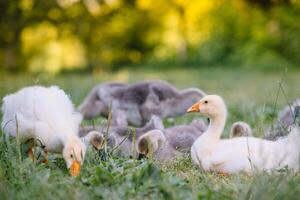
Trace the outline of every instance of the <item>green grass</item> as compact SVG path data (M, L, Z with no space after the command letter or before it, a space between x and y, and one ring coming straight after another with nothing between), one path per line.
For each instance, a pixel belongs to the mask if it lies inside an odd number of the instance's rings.
M1 137L0 142L0 199L128 199L298 199L300 195L300 174L293 175L288 172L284 172L273 174L261 174L251 177L244 174L224 177L212 173L202 172L192 165L190 157L181 158L165 163L148 160L139 161L132 159L126 159L113 157L104 162L100 160L98 154L91 149L88 149L87 156L80 176L76 178L70 177L64 163L63 158L51 154L50 161L47 165L32 162L19 151L19 147L14 139L6 139L0 132ZM41 75L37 76L1 74L0 97L17 90L22 87L36 83L44 85L57 84L70 94L75 104L79 104L92 86L100 82L113 80L132 83L137 81L153 79L163 79L168 81L180 88L191 87L198 87L209 93L214 93L222 95L228 104L229 117L225 132L228 133L231 123L237 120L243 120L249 122L253 127L255 136L262 136L265 129L270 126L275 115L280 107L290 100L300 96L299 80L300 70L283 71L263 71L240 69L208 68L204 69L155 71L147 71L141 70L129 71L125 70L113 73L99 72L90 75L86 74L80 75L68 74L57 76ZM165 126L189 123L192 119L200 117L199 115L186 115L172 120L165 120ZM275 103L280 81L283 85L287 98L280 92L276 108ZM227 133L222 137L228 137Z

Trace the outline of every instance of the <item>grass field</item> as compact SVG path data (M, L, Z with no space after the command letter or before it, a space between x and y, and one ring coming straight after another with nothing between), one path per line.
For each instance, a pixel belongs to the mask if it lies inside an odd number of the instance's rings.
M261 174L251 177L244 174L223 177L212 173L202 172L192 165L189 157L179 158L166 163L161 163L151 160L137 160L112 157L105 161L101 161L97 153L91 149L88 150L86 159L80 176L75 178L70 177L62 159L52 154L48 165L35 163L23 155L17 142L12 139L6 140L2 134L0 145L0 199L128 199L300 199L300 174L293 175L286 171L274 174ZM13 92L22 87L35 84L49 85L56 84L60 86L69 94L76 105L80 103L91 87L97 83L113 80L132 83L143 80L160 79L166 80L180 88L191 87L198 87L209 93L221 94L228 105L229 115L228 123L223 137L228 137L229 128L232 122L239 120L247 121L252 125L255 135L259 137L263 136L263 132L270 126L279 109L290 100L300 97L300 89L299 84L300 70L264 71L241 69L206 68L197 70L196 69L161 71L133 70L129 71L124 70L113 73L97 72L91 75L85 74L68 74L56 76L42 75L37 76L21 75L1 75L0 99L6 94ZM182 116L171 121L165 119L165 125L170 126L174 124L185 124L200 116L196 114Z

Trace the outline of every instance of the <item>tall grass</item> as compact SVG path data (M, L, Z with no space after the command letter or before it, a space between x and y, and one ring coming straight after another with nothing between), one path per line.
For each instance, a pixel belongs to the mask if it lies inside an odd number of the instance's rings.
M70 177L66 168L64 161L60 155L49 154L49 164L44 164L31 161L22 149L22 145L12 138L7 138L0 130L0 199L129 199L298 199L300 195L300 178L299 173L294 175L285 170L273 174L263 173L251 177L244 174L234 175L226 177L212 173L204 172L196 168L191 162L191 158L187 156L163 163L152 160L139 160L115 157L113 156L104 161L99 156L92 148L88 148L87 156L80 176L75 178ZM244 120L250 123L256 136L262 136L267 127L271 126L279 108L286 103L285 97L280 92L276 102L276 92L283 73L274 71L228 70L214 68L188 71L167 71L163 73L155 71L120 71L115 74L69 75L54 77L40 75L38 83L43 85L58 84L68 92L77 105L81 102L91 86L101 81L116 80L131 82L148 79L165 79L181 88L192 86L200 87L207 92L221 94L228 104L229 114L228 124L224 132L228 133L231 122L239 120ZM0 94L1 98L6 94L14 91L24 86L36 83L35 78L25 75L7 75L2 77ZM300 71L293 71L287 73L282 83L288 99L299 97L300 91L297 85ZM171 126L177 124L187 124L199 115L189 115L170 120L165 120L165 126ZM94 123L100 123L102 119L97 119ZM275 100L277 105L274 112ZM222 137L229 137L225 133ZM38 150L34 153L38 154Z

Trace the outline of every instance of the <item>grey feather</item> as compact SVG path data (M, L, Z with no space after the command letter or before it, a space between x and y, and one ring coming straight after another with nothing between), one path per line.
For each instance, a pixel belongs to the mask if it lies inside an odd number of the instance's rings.
M300 99L296 99L291 103L283 107L283 109L279 112L278 116L274 125L274 128L269 130L267 135L265 138L272 140L275 140L280 137L287 135L295 126L299 126L299 121L300 123L299 117Z
M160 117L162 119L169 117L173 117L184 114L187 108L205 95L201 90L194 88L179 90L167 82L161 81L147 81L129 85L118 83L105 83L94 87L82 103L78 108L85 118L90 119L101 115L107 118L110 106L111 105L112 118L113 124L126 126L128 124L135 126L143 126L150 120L153 115Z
M145 126L138 128L132 128L128 126L114 125L111 126L108 133L108 145L112 148L119 147L115 150L119 156L128 157L133 155L132 149L136 148L132 148L133 134L135 130L136 135L136 139L137 139L142 135L151 130L156 129L163 130L164 128L163 124L159 117L153 116L150 120ZM104 134L107 128L107 125L99 125L95 127L91 126L87 126L81 127L79 133L80 137L83 137L88 133L94 130L99 131L99 132Z
M189 154L192 145L197 138L206 130L207 126L204 122L205 121L198 120L194 120L191 124L187 125L180 125L165 129L163 132L166 139L165 143L158 149L153 152L153 155L155 159L160 160L169 160L173 159L178 156L186 154ZM143 135L141 138L144 137ZM142 141L144 140L139 140Z

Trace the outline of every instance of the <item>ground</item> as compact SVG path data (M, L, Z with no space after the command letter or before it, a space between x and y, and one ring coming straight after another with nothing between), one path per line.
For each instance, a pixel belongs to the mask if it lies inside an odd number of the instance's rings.
M0 132L1 137L0 146L0 199L100 199L298 199L300 195L300 173L294 175L285 170L271 174L264 173L251 177L244 174L225 176L201 171L191 164L191 160L189 156L164 163L151 160L138 161L133 159L125 159L112 157L105 161L101 161L97 152L88 148L87 157L80 176L75 179L69 176L63 160L59 157L51 154L49 164L41 164L33 162L24 155L17 140L7 139ZM75 105L79 104L92 86L98 83L112 80L132 83L143 80L158 79L164 79L180 88L191 87L198 87L210 94L214 93L223 96L228 106L229 118L223 137L227 138L230 125L233 121L244 120L251 124L256 136L262 137L265 130L270 127L280 108L289 101L300 96L300 89L299 84L300 70L293 69L271 70L265 70L209 68L198 69L184 69L162 71L144 70L124 70L109 73L100 71L93 74L65 74L57 76L41 75L20 75L5 74L1 75L0 98L25 86L36 84L49 85L56 84L62 87L71 97ZM201 116L197 114L190 114L171 120L165 120L165 125L170 126L174 124L185 124ZM100 118L97 122L104 120Z

